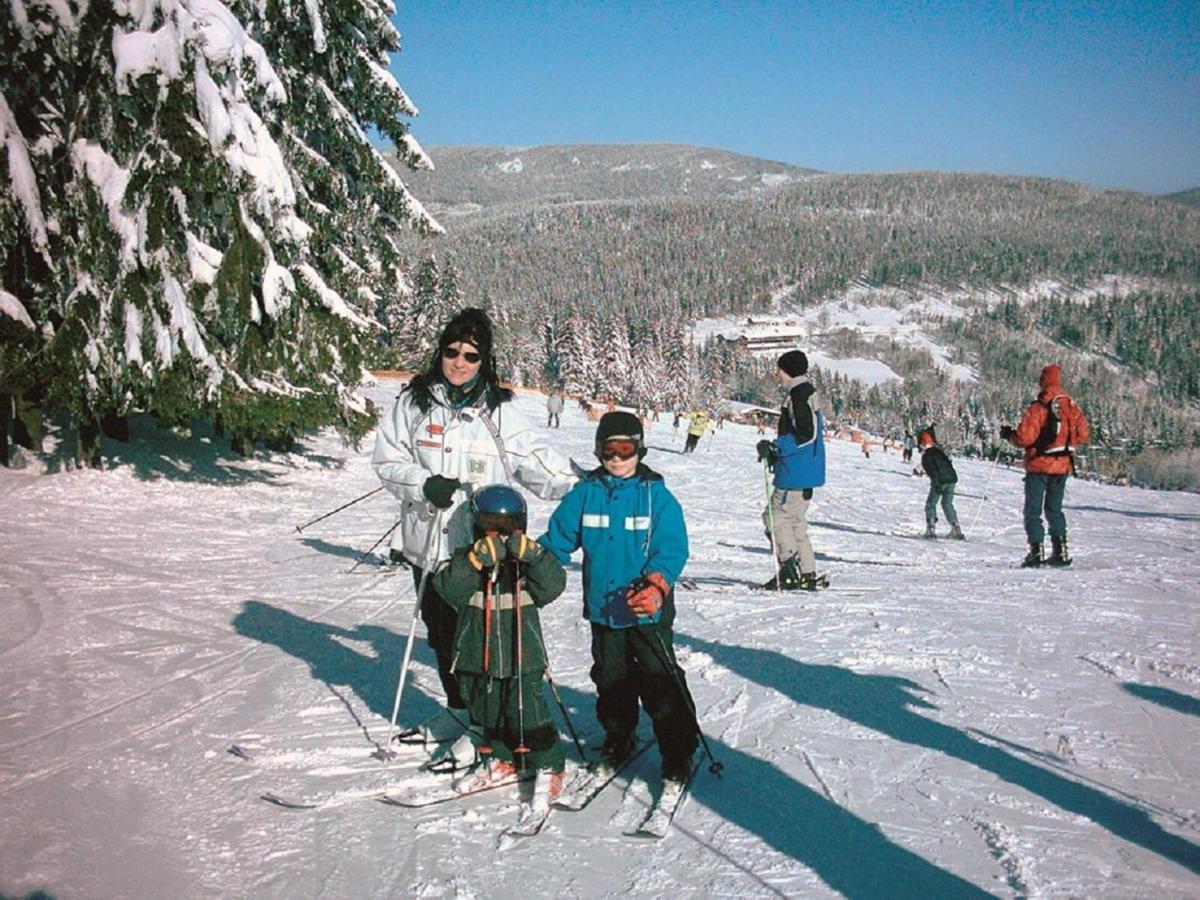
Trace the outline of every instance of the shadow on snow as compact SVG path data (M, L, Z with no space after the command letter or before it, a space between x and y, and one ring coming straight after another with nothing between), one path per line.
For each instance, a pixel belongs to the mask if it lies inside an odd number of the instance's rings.
M1065 810L1086 817L1114 835L1175 862L1193 872L1200 872L1200 847L1163 829L1138 802L1123 802L1102 791L1020 759L998 747L981 742L965 732L919 715L915 710L936 708L919 695L928 691L913 681L891 676L862 675L834 666L801 663L773 650L743 648L679 634L678 643L711 656L716 661L744 677L782 693L797 703L828 711L897 740L945 754L986 771ZM763 796L778 797L779 784L762 784ZM831 847L831 852L844 853L844 848Z
M1166 688L1127 682L1121 685L1122 689L1134 696L1144 699L1173 710L1194 716L1200 716L1200 699Z

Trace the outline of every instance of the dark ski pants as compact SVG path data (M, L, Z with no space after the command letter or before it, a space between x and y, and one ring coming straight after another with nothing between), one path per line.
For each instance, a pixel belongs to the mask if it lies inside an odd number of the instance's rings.
M660 623L618 628L591 623L593 664L590 674L597 689L597 717L606 734L630 735L634 733L639 715L639 699L652 721L653 729L659 744L664 767L680 767L690 760L697 747L698 734L692 697L688 691L683 671L675 660L672 628Z
M927 523L932 525L937 523L937 508L939 499L947 522L952 526L958 526L958 519L954 505L955 483L942 485L931 485L925 504L925 514Z
M1026 472L1024 479L1024 526L1028 542L1032 544L1043 544L1045 535L1042 519L1043 508L1051 538L1065 539L1067 535L1067 523L1062 507L1068 476Z
M465 697L472 722L482 727L484 743L492 748L492 755L500 759L536 769L563 771L565 764L565 753L542 687L542 672L524 672L521 678L513 677L498 679L479 673L457 673L458 684ZM513 750L523 744L530 752L513 755ZM517 700L523 694L523 709Z
M551 427L558 428L560 427L560 415L555 413L549 413L548 415L547 428Z
M689 453L694 452L700 438L700 435L694 435L689 433L686 440L684 452Z
M458 623L458 614L454 607L440 597L434 589L431 580L427 578L421 602L421 617L427 629L427 640L436 657L439 678L447 698L448 708L465 709L467 704L460 690L457 677L451 670L453 659L453 645ZM412 571L415 587L419 589L423 571L414 565Z

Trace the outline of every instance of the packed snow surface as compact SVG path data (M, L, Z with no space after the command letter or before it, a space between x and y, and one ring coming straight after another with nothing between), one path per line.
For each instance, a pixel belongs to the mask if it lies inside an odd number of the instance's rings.
M649 429L647 462L663 473L687 514L696 589L677 591L676 644L720 778L703 766L670 834L659 843L624 837L621 828L658 788L656 749L581 812L553 812L542 834L500 852L497 835L518 813L513 790L420 809L392 808L368 796L388 784L434 783L418 747L388 766L371 756L385 736L413 604L409 576L356 560L396 521L397 505L382 491L299 533L294 527L376 488L367 443L357 452L322 434L296 452L240 460L203 438L184 442L138 427L114 470L49 473L0 470L0 581L5 615L0 644L0 894L75 897L752 897L1037 896L1182 898L1200 895L1200 673L1196 600L1200 498L1072 481L1066 501L1076 562L1070 570L1021 570L1020 473L959 459L958 507L969 541L920 540L926 484L895 453L830 442L828 486L819 490L809 519L817 556L836 588L813 596L750 591L772 568L759 518L764 482L753 452L755 429L728 424L686 456L667 416ZM570 567L567 593L544 612L552 676L589 753L597 746L587 624L580 621L579 566ZM431 654L420 640L400 719L411 724L435 710L440 694ZM571 407L551 440L579 460L589 459L593 426ZM328 801L320 809L286 810L260 799L264 793ZM517 401L540 424L543 398L532 394ZM553 504L532 501L533 531L543 526ZM385 381L369 393L385 401L397 387Z

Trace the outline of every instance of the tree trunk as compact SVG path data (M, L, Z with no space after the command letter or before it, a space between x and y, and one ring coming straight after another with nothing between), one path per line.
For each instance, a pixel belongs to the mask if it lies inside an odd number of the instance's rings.
M12 396L0 393L0 466L9 467L9 427L12 416Z
M77 430L76 462L80 467L101 468L100 436L101 432L99 424L93 419L85 414L80 417Z
M110 410L105 412L101 420L100 427L103 434L108 437L123 443L128 443L130 439L130 432L128 416L118 414L114 411Z

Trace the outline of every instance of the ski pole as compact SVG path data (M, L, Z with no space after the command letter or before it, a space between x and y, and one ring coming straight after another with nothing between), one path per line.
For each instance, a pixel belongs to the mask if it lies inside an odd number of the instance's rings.
M373 545L361 554L356 562L345 574L351 574L363 563L380 544L390 536L401 523L399 518Z
M980 516L984 502L988 499L989 490L999 459L998 451L994 458L993 464L989 471L989 475L985 484L985 488L983 494L972 522L971 529L974 531L975 526Z
M772 550L772 560L776 564L775 579L777 592L782 590L780 574L782 569L782 562L779 560L773 519L772 500L768 460L763 458L764 485L766 496L768 527Z
M704 750L710 761L709 771L720 778L724 765L715 759L699 723L694 703L688 691L673 657L667 648L661 634L656 627L652 625L652 629L663 655L664 662L673 675L687 707L691 714L692 721Z
M311 520L301 525L297 525L295 530L300 534L306 528L366 499L384 489L382 485L369 492L329 512Z
M434 564L428 558L436 535L440 533L442 511L439 510L432 523L422 556L424 567L418 584L413 613L402 663L386 742L376 753L379 758L385 760L394 759L396 755L390 746L392 741L415 639L415 634L426 583Z
M514 754L529 754L530 748L525 744L524 725L523 658L523 632L520 591L521 587L521 581L519 569L519 562L514 561L514 579L513 590L516 636L516 649L518 699L518 746L513 749ZM521 755L521 769L524 770L527 756Z
M588 762L587 757L567 709L560 696L556 685L552 677L549 665L549 655L545 645L544 639L539 632L538 637L546 664L544 673L554 698L562 714L573 741L584 763Z

